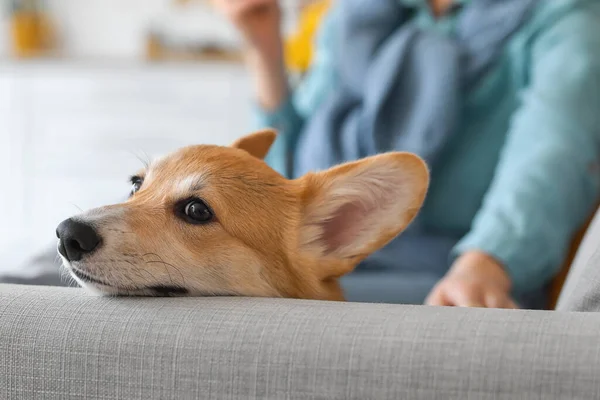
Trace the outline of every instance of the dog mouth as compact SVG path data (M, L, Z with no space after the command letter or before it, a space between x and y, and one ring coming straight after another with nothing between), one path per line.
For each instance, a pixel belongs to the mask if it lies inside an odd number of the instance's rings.
M151 294L152 296L163 297L184 296L190 293L187 289L179 286L161 285L146 286L146 287L127 288L117 287L107 282L94 277L86 273L72 267L69 268L71 273L85 283L99 285L132 295L138 294L147 295Z
M185 288L175 286L157 285L155 286L147 287L146 290L150 290L160 296L182 296L186 295L190 292Z
M87 283L89 283L101 285L111 287L111 285L104 281L98 279L87 274L72 267L69 269L71 273L81 280Z

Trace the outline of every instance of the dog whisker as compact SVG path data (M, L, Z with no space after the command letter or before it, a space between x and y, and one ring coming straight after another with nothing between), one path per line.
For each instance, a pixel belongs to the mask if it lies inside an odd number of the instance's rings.
M151 253L146 253L142 255L141 256L142 259L147 256L152 255L157 257L157 258L159 257L158 254L154 253L149 252Z
M148 283L155 284L160 282L160 280L156 278L156 276L148 270L147 269L139 268L134 268L133 271L137 273L138 276L143 279L143 278L141 275L142 272L147 274L150 275L151 279L150 281L147 281Z
M153 264L158 263L162 264L165 269L169 275L172 284L174 285L174 283L167 267L170 267L177 271L181 277L182 280L181 285L184 286L185 282L184 277L182 273L178 268L171 264L165 262L161 260L157 261L148 261L144 263L149 264Z
M65 265L64 264L60 267L59 271L61 282L65 284L70 287L77 286L79 286L77 282L74 278L70 273Z
M179 274L181 278L182 284L183 285L185 285L185 279L183 274L180 269L175 266L175 265L168 263L165 262L161 256L155 253L147 253L156 255L159 260L166 266L168 266L176 270Z
M134 232L123 231L123 230L111 228L108 228L105 230L115 232L123 234L134 234Z
M155 253L146 253L141 256L142 260L147 264L156 263L162 263L165 268L167 271L171 280L171 283L173 283L170 273L167 268L167 266L168 266L172 268L176 271L177 271L181 278L181 285L185 287L185 279L183 274L180 269L175 266L175 265L165 262L159 254ZM156 261L145 261L143 258L147 256L157 256L155 257L159 259Z
M144 169L148 169L151 163L151 158L145 151L141 150L139 151L143 154L136 154L135 152L131 151L130 153L141 162L144 167Z
M70 204L76 208L81 212L85 212L84 211L81 207L74 203L70 202Z
M126 260L121 260L131 265L133 268L127 270L128 273L133 273L141 279L145 280L149 283L157 283L153 281L148 281L143 275L142 277L142 272L143 272L149 275L153 280L157 280L156 279L153 274L148 271L139 268L133 262Z
M163 264L168 273L170 278L170 273L168 270L167 266L172 268L178 272L181 278L181 285L184 286L185 286L185 279L183 274L179 268L172 264L164 262L163 258L159 255L158 256L158 257ZM171 278L171 282L173 283L172 280Z

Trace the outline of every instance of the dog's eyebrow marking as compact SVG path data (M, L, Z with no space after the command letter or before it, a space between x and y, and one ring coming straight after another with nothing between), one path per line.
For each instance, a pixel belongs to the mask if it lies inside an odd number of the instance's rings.
M175 184L175 191L177 194L184 195L190 192L200 191L205 185L205 177L201 174L194 174L196 175L191 175L184 178Z

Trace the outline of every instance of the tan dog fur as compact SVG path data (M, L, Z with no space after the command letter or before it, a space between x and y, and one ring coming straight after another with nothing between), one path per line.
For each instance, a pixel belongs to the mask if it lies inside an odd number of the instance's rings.
M410 153L388 153L341 165L322 172L311 173L294 180L287 180L262 161L276 137L275 131L265 130L239 139L231 147L195 146L184 148L156 161L138 175L144 179L141 188L126 202L92 210L74 218L94 226L103 239L99 248L79 261L70 263L63 257L67 270L77 269L107 284L90 283L74 277L84 287L104 294L157 295L149 287L163 285L185 288L188 295L230 295L335 300L344 300L337 278L351 271L360 261L392 240L412 221L424 201L429 181L428 171L422 159ZM205 225L192 225L180 219L172 210L177 202L193 196L204 200L214 212L215 220Z

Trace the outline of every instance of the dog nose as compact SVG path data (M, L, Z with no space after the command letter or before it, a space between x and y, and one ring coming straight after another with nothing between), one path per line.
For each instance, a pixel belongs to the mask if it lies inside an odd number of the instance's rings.
M58 225L56 233L59 240L58 249L59 253L69 261L78 261L86 254L92 253L100 244L101 238L93 227L85 223L69 218Z

